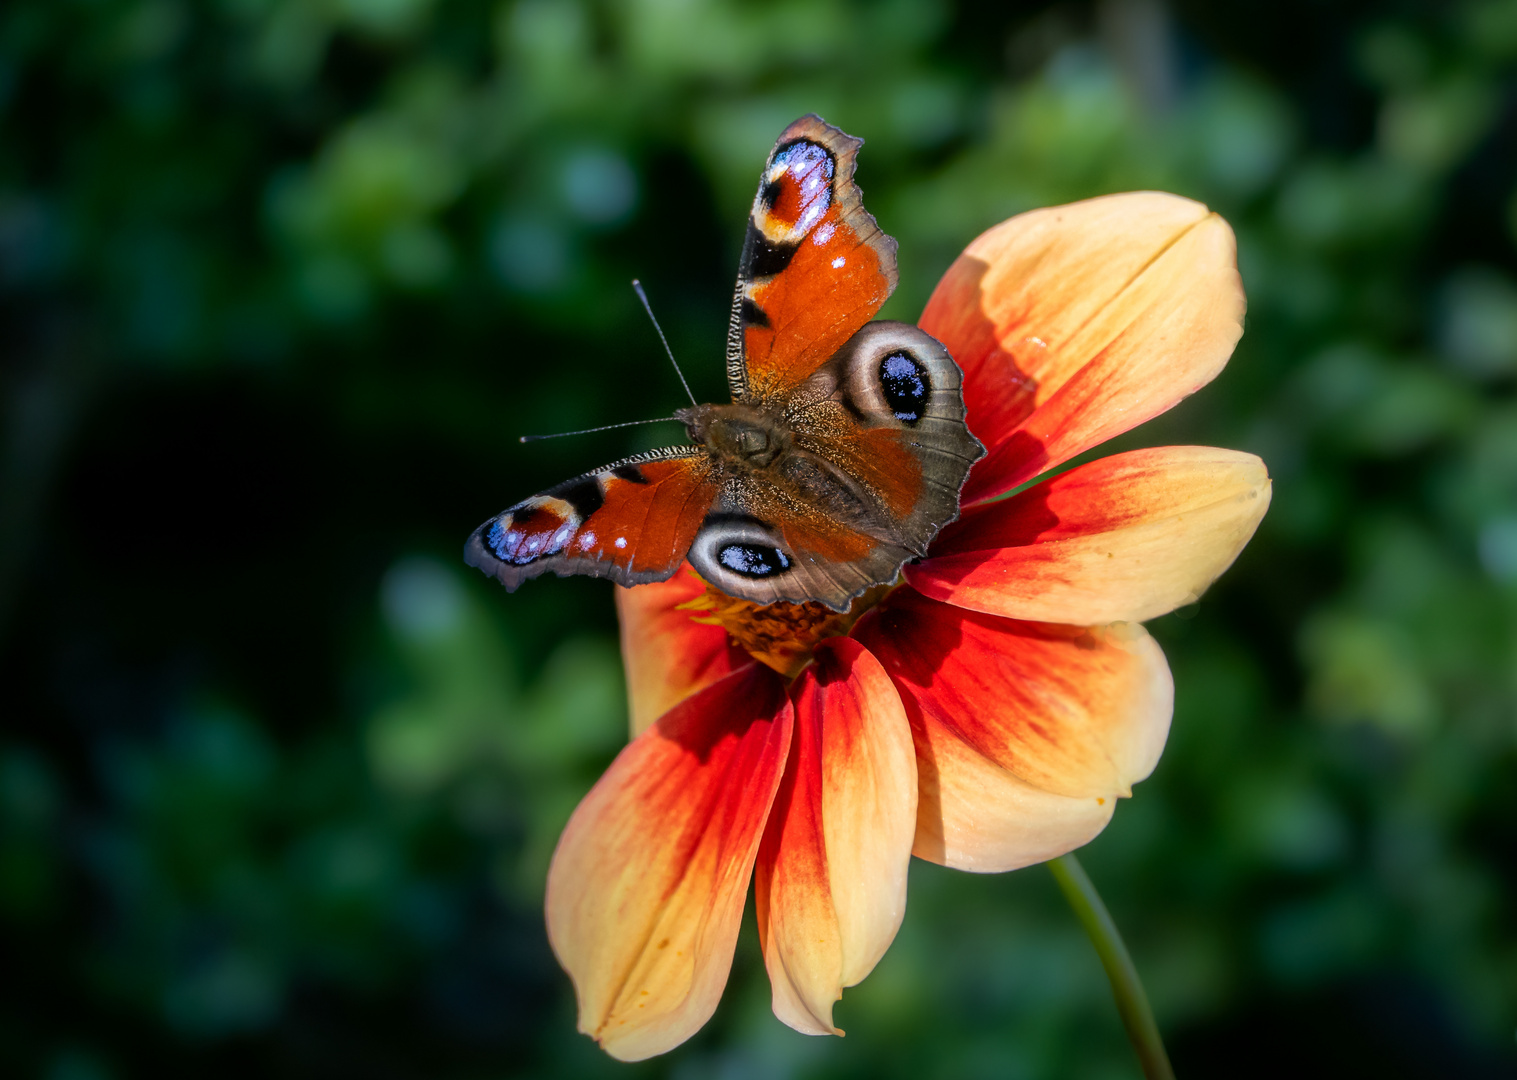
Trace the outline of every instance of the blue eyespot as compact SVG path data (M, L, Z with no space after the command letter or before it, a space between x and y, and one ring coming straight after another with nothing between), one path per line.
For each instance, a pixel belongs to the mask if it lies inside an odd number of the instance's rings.
M791 563L786 555L778 549L751 544L729 543L720 549L717 556L720 563L730 571L750 578L763 578L775 575L788 569Z
M883 393L896 418L906 423L914 423L922 417L930 390L930 382L925 367L904 351L889 353L881 362L879 373Z

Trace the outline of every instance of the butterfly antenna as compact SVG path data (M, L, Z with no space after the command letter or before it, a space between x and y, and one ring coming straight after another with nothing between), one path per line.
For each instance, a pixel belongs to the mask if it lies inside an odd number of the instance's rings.
M633 279L632 286L643 306L658 335L675 370L690 399L692 406L699 406L672 352L665 336L652 311L648 300L639 280Z
M609 430L677 420L676 416L644 420L623 422L585 429L541 435L521 435L518 440L523 443L554 438L594 433Z

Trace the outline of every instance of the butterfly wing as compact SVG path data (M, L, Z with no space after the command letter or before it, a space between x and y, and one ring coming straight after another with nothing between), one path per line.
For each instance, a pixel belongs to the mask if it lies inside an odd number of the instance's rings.
M709 454L693 446L657 450L634 456L556 486L520 502L485 522L470 537L465 548L465 562L495 576L511 591L523 581L552 570L560 576L582 574L609 578L620 584L628 585L667 580L679 567L719 491Z
M749 219L729 327L726 368L734 401L765 401L785 393L814 372L875 315L897 285L896 244L863 208L861 191L853 181L857 152L864 143L810 114L792 123L780 136L765 165Z

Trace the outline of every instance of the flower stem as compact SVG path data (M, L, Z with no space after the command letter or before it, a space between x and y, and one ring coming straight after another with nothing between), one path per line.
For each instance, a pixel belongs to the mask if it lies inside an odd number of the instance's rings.
M1174 1080L1174 1073L1145 993L1131 957L1114 922L1093 884L1074 854L1070 853L1050 861L1047 865L1092 942L1105 969L1118 1010L1130 1041L1139 1058L1147 1080Z

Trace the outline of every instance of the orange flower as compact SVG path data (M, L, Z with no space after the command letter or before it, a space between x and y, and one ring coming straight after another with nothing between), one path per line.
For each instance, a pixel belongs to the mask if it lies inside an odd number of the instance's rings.
M966 481L963 512L885 598L867 597L846 617L809 604L762 608L713 593L687 568L665 583L617 590L634 738L573 814L555 854L546 892L549 939L578 990L580 1026L614 1056L632 1061L669 1050L693 1034L714 1012L729 970L750 875L776 1016L803 1033L835 1033L832 1005L874 967L904 917L909 855L972 871L1002 871L1049 859L1088 842L1156 763L1168 732L1174 687L1163 654L1139 623L1193 600L1236 558L1266 510L1271 489L1263 463L1251 454L1192 446L1140 450L1094 461L1001 500L1002 494L1172 406L1219 374L1240 335L1244 304L1230 227L1200 204L1171 195L1137 192L1023 214L979 236L946 274L920 320L963 367L968 425L989 450Z

